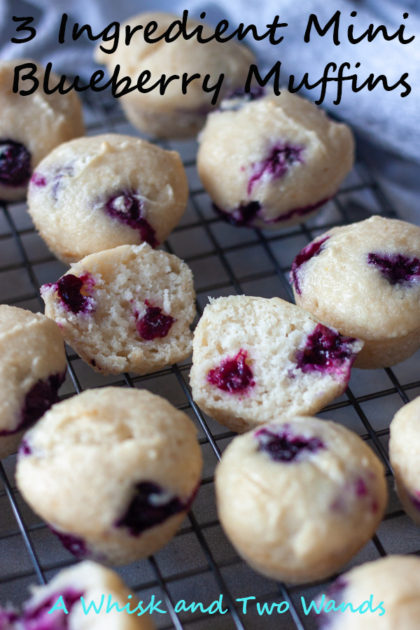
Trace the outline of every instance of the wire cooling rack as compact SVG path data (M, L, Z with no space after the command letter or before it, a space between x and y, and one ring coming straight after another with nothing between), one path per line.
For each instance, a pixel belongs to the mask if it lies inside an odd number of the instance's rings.
M304 615L299 597L311 600L315 594L326 590L329 581L317 585L287 586L262 577L249 568L238 556L224 535L217 518L213 485L213 471L221 453L233 435L202 413L192 400L189 388L189 361L147 376L124 375L120 378L97 375L68 348L68 376L61 392L65 398L88 388L109 385L146 388L167 398L170 402L190 415L197 425L205 462L203 482L193 507L177 536L155 556L117 570L146 606L153 599L166 614L156 612L153 618L158 628L265 630L273 628L308 630L315 627L314 619ZM194 271L198 310L202 310L209 297L235 293L292 299L288 275L293 257L307 242L330 227L364 219L374 213L392 217L398 216L364 165L359 162L344 183L337 197L306 224L277 232L232 227L213 214L210 200L201 187L195 168L196 142L159 143L181 153L190 183L190 195L187 210L180 224L165 243L166 249L184 259ZM354 370L346 394L319 415L341 422L362 436L383 461L386 468L390 497L387 513L375 536L351 562L350 566L393 553L420 553L420 533L402 510L395 494L387 450L390 420L401 405L420 394L420 381L412 378L420 373L419 353L392 369L368 371ZM74 563L74 559L23 501L14 483L15 455L0 463L0 603L20 604L26 597L29 584L46 582L59 570ZM39 293L39 284L55 281L67 268L52 256L34 229L24 203L0 204L0 301L37 311L42 309ZM107 101L102 98L84 104L89 135L111 131L139 135L124 119L115 100ZM194 612L176 612L180 601L202 603L205 608L221 597L224 613L213 615L199 608ZM283 614L260 614L256 604L288 601L289 611ZM238 598L254 596L245 614Z

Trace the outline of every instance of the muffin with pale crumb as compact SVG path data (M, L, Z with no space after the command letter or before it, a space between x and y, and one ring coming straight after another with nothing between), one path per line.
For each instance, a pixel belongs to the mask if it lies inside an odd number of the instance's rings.
M195 297L192 273L189 267L178 257L160 250L153 250L147 243L140 245L125 245L90 255L73 264L70 270L54 283L43 285L41 293L45 303L45 314L57 323L66 342L87 362L96 370L105 374L117 374L127 371L143 374L152 372L182 360L190 354L192 335L190 327L195 315Z
M315 413L345 390L349 379L351 366L363 344L355 338L342 336L334 329L323 325L305 311L279 298L270 299L240 295L218 298L207 305L194 333L193 348L193 363L190 376L193 398L205 412L234 431L242 432L269 421L281 413L282 417Z

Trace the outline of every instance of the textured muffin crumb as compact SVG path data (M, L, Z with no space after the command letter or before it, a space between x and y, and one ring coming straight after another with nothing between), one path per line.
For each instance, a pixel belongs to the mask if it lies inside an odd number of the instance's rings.
M344 338L334 330L321 325L305 311L278 298L269 299L245 296L232 296L214 300L206 307L194 333L191 383L194 400L210 415L233 430L241 432L269 420L278 414L291 415L315 413L334 398L343 392L349 379L351 366L363 343L353 338Z
M191 350L191 335L190 326L195 315L194 292L192 274L188 266L177 257L162 251L156 251L146 244L138 246L123 246L88 256L72 266L69 272L56 283L42 286L42 295L46 305L46 315L57 322L66 341L95 369L104 373L118 373L129 371L141 374L151 372L186 358ZM71 283L72 293L66 292L64 300L60 285L69 275L74 278Z

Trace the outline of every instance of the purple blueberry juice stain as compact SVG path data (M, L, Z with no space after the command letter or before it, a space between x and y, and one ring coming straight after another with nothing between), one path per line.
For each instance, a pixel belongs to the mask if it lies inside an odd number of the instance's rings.
M258 450L267 453L274 462L284 462L301 461L307 458L309 453L315 453L321 449L326 448L322 440L316 437L307 438L303 436L293 434L289 425L285 425L282 429L277 431L273 429L262 428L256 431L254 435L258 443Z
M218 109L218 111L239 111L246 103L257 100L265 96L266 90L261 86L256 86L247 91L242 87L237 88L229 92L224 96L221 104Z
M375 497L371 495L369 488L366 482L363 478L359 477L354 481L353 488L358 499L364 499L368 502L371 512L374 513L378 512L379 508L379 504Z
M269 224L283 222L291 219L295 216L304 216L310 214L315 210L320 207L327 203L330 199L330 197L321 200L312 204L306 205L307 206L297 207L292 209L286 213L284 213L275 219L267 221L265 222Z
M188 509L191 501L185 503L175 496L169 493L156 483L148 481L139 482L135 487L135 492L124 515L115 522L115 527L123 527L127 528L132 536L139 536L146 530L162 523L172 516Z
M344 601L344 592L348 585L348 581L344 576L340 576L331 584L326 593L326 601L334 600L335 604L337 606ZM317 620L319 630L324 630L330 626L334 616L337 613L331 612L325 612L323 609L320 614L312 613Z
M0 184L12 187L20 187L26 185L29 181L31 174L31 155L27 149L23 144L14 141L10 139L2 139L0 142Z
M4 609L0 607L0 630L7 629L9 626L9 624L13 624L19 620L19 616L14 610L10 609Z
M30 181L31 185L33 185L37 187L45 187L47 184L47 179L45 176L38 172L34 172L32 176Z
M146 311L142 317L137 319L136 326L138 333L142 339L148 341L157 338L163 338L167 336L171 327L175 320L171 315L164 313L160 307L154 306L147 300L145 301ZM136 318L139 316L135 313Z
M20 445L18 452L19 457L31 455L33 452L32 448L29 443L27 439L23 439Z
M370 252L367 256L368 264L376 267L387 281L392 285L401 284L407 284L420 278L420 260L416 257L409 257L398 253L394 254L384 254Z
M65 373L50 375L47 379L37 381L26 394L23 406L21 412L19 424L14 430L6 430L0 431L0 436L11 435L27 429L34 425L39 418L54 404L59 401L58 391L65 379Z
M364 501L364 506L368 505L372 513L376 513L379 509L379 505L375 497L372 495L369 487L365 480L361 477L358 477L345 483L344 487L339 488L339 494L331 505L331 509L336 512L347 513L354 509L354 496L358 500ZM371 477L368 470L368 477ZM373 474L372 480L375 476Z
M58 395L58 391L65 379L65 371L64 373L51 375L46 380L38 381L27 394L22 412L22 417L21 428L26 429L34 424L53 404L57 403L59 399Z
M95 310L96 304L92 296L92 293L95 282L92 275L86 272L80 276L76 276L70 273L66 274L59 279L57 283L42 286L44 291L47 288L53 288L57 293L62 304L66 309L74 314L85 313L91 313Z
M296 358L297 367L305 373L309 373L315 371L334 375L343 376L348 380L350 373L350 368L355 359L355 355L353 351L353 345L356 340L355 338L347 337L341 335L337 332L321 324L318 323L312 334L307 337L306 343L303 349L297 351Z
M414 494L409 494L409 498L412 504L416 509L420 511L420 491L418 491L413 495Z
M23 626L24 630L67 630L69 626L68 618L74 606L84 594L85 592L69 588L51 595L46 599L42 601L35 607L31 606L31 602L26 606L20 619ZM58 601L59 605L63 603L68 613L67 615L63 607L56 609L52 613L48 612L57 604ZM63 599L59 603L60 596Z
M275 145L271 150L268 156L263 160L257 163L251 165L253 172L248 182L247 193L251 194L253 189L262 178L277 179L284 177L292 165L303 162L301 155L305 147L300 146L295 146L287 143Z
M57 536L61 543L64 547L66 549L77 558L82 559L87 557L91 555L87 548L85 541L80 537L75 536L75 535L59 531L52 526L48 525L49 528L52 533Z
M368 495L368 488L365 481L360 477L359 476L354 483L354 489L357 497L362 498L360 497L364 497Z
M138 231L143 242L147 242L152 247L157 247L159 243L156 238L155 231L150 224L144 217L144 203L140 196L134 191L119 191L109 198L104 207L109 216L125 224Z
M73 177L74 173L74 169L72 165L68 165L59 168L55 170L52 179L51 193L54 200L58 200L58 195L63 184L63 179L66 177Z
M219 366L210 370L207 375L207 382L221 390L233 394L242 394L246 392L255 385L252 371L247 362L248 351L241 349L235 357L228 357L223 360Z
M248 203L239 205L238 207L229 212L224 211L214 204L213 205L214 210L226 221L232 225L240 227L252 226L254 221L258 216L261 210L261 204L257 201L252 201Z
M319 240L313 242L304 247L295 258L292 264L291 270L290 279L295 288L297 293L301 295L301 290L299 282L299 275L298 273L301 267L312 258L319 255L324 249L323 244L329 239L329 235Z
M242 203L235 208L229 211L224 210L213 204L213 208L222 219L235 226L240 227L256 227L259 221L267 225L271 225L284 222L289 220L296 216L304 216L313 212L318 208L322 206L329 201L329 197L310 205L294 208L287 212L273 219L267 219L262 215L263 207L259 201L253 201L246 203Z

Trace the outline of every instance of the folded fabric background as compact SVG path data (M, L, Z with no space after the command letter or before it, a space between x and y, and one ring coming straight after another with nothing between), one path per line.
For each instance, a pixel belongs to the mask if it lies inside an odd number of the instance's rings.
M121 21L130 16L146 10L165 10L180 14L187 8L194 17L206 10L208 21L214 24L225 17L234 27L241 22L255 24L261 29L277 15L288 24L283 42L274 46L266 40L256 43L250 36L244 41L256 51L261 69L268 69L279 59L286 78L291 72L300 78L307 71L313 82L320 78L327 63L361 63L358 74L362 80L370 74L386 74L391 84L395 83L404 72L408 72L412 93L403 99L400 88L386 93L380 85L372 91L364 90L354 94L345 86L342 102L337 106L331 104L335 97L334 89L328 91L324 105L340 118L349 122L366 143L362 144L365 156L383 179L394 199L410 220L420 220L414 207L419 177L420 151L420 0L335 0L333 4L320 0L268 0L261 2L254 0L190 0L188 5L178 1L160 0L88 0L73 0L70 4L63 0L4 0L0 5L0 58L32 57L44 63L52 61L56 71L69 74L80 73L89 76L95 68L92 58L93 44L84 39L60 46L56 43L60 19L63 12L69 13L72 20L90 24L96 32L114 20ZM394 32L402 22L406 24L406 36L415 35L416 39L411 44L403 45L398 40L386 41L379 35L373 42L362 41L356 45L350 43L346 37L347 25L355 23L355 33L362 32L370 23L387 25L389 32ZM341 11L341 45L335 47L329 34L322 38L314 34L309 45L302 42L309 13L316 13L321 24L325 24L337 10ZM13 15L34 17L38 36L26 44L11 44L10 39L14 31ZM312 100L318 97L317 90L307 93ZM409 12L409 19L403 20L404 10ZM355 19L349 15L352 10L358 11Z

